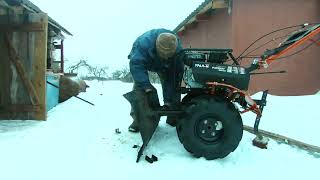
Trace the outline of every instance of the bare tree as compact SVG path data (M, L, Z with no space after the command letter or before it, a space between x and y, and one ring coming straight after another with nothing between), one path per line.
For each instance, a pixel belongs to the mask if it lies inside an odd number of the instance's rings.
M106 78L107 78L107 73L108 67L104 66L105 67L99 67L97 66L93 67L89 65L87 65L88 71L89 71L89 75L90 75L97 78L97 79Z
M112 80L120 80L122 75L122 71L121 70L117 70L113 72L112 72L111 76Z
M74 65L72 65L66 70L70 73L74 73L74 71L79 69L81 67L85 67L89 66L87 62L88 61L83 59L81 60L77 63Z
M88 79L96 79L100 80L103 79L107 79L108 73L107 75L107 70L110 69L106 66L101 67L97 66L91 66L88 62L87 60L81 59L79 62L71 66L67 69L69 73L74 73L74 71L78 71L79 69L79 68L83 67L87 69L88 71L87 77L91 77Z
M127 67L123 67L122 69L114 71L111 75L111 79L116 80L120 80L126 82L133 82L133 79L131 74L128 68Z

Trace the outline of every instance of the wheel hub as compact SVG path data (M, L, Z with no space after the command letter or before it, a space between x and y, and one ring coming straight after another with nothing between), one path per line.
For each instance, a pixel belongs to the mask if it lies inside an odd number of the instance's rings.
M223 132L223 127L222 122L215 119L215 118L209 117L211 118L205 118L200 120L198 123L196 131L198 136L201 139L208 142L213 142L217 140L222 136Z

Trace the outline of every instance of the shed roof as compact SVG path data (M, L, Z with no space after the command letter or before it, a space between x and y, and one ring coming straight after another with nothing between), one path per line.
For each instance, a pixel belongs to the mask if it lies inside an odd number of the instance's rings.
M198 7L181 22L173 31L176 32L176 33L184 30L186 25L191 24L194 22L197 22L197 16L205 13L210 12L215 9L221 8L225 8L229 7L232 0L205 0L205 1L201 3Z
M29 10L33 12L39 13L43 13L44 12L30 1L28 0L5 0L7 4L12 6L19 5L20 5ZM50 25L59 30L62 31L67 34L72 36L72 34L66 29L59 24L53 19L49 16L48 17L49 25Z

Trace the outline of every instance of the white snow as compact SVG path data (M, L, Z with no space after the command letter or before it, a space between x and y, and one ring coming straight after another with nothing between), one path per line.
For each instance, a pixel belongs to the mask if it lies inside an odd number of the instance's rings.
M166 124L163 118L160 123L144 154L157 156L159 160L151 164L145 161L143 156L139 163L135 162L138 149L132 148L133 145L142 145L140 134L128 133L127 128L131 121L129 104L121 95L131 90L133 84L116 81L101 82L91 81L86 92L78 95L96 105L94 107L76 98L72 98L52 109L48 114L48 120L44 122L32 121L0 121L0 180L69 180L142 179L220 179L244 179L248 180L277 179L299 180L304 179L319 179L320 158L309 154L306 151L270 140L267 150L258 149L250 144L255 135L245 132L238 148L224 159L208 161L203 158L194 158L185 150L178 140L175 129ZM269 95L267 99L268 101L261 120L261 129L267 130L294 138L320 147L319 133L320 119L318 104L320 96L316 95L311 96L281 97ZM242 115L244 123L252 126L255 118L253 112ZM162 96L160 86L156 85L160 98ZM118 127L122 134L114 133ZM260 92L253 97L261 97Z

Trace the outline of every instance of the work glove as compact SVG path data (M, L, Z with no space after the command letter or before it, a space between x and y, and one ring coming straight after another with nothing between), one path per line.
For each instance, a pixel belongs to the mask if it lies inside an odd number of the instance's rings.
M149 106L153 109L158 109L159 105L160 107L158 95L157 92L157 91L152 85L151 87L147 87L149 88L144 89L147 99Z

